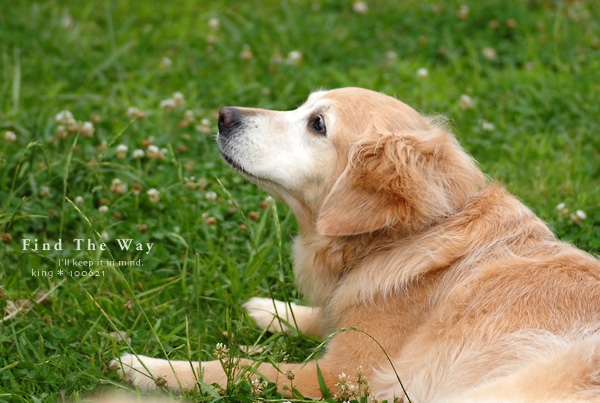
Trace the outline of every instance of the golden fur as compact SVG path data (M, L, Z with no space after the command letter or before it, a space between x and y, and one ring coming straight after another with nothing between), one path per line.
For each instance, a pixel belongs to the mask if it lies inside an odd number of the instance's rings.
M362 365L374 396L391 400L404 394L384 353L371 337L377 340L385 350L413 402L600 402L600 262L590 255L556 239L545 224L497 183L487 183L481 171L449 132L396 99L367 90L348 88L313 94L304 106L290 113L240 109L239 119L248 119L267 131L296 124L318 107L328 125L326 137L307 139L307 161L320 161L321 171L303 177L302 186L287 186L278 179L257 175L259 165L235 148L235 142L255 134L242 130L229 138L219 138L222 151L244 175L289 204L298 219L300 234L294 242L294 271L298 285L311 304L311 308L259 298L252 299L244 305L259 326L274 331L287 330L272 320L275 314L291 322L290 308L300 331L322 337L341 328L355 327L369 334L351 330L337 332L317 362L329 389L335 393L339 373L351 374ZM198 363L172 362L175 374L167 361L140 357L154 378L161 377L171 388L192 388L200 366L205 383L225 383L225 375L219 361ZM258 364L243 359L237 366L253 365L267 378L282 386L291 384L282 373L294 371L293 385L306 396L322 397L314 360L306 364ZM156 385L135 357L128 354L112 364L127 378L143 388ZM266 146L254 141L249 148ZM307 129L304 136L316 136Z

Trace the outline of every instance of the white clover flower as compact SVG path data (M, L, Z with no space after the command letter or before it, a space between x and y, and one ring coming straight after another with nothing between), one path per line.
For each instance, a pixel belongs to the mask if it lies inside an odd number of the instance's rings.
M75 199L75 203L79 205L83 204L84 202L84 198L81 196L77 196Z
M481 123L483 130L490 131L494 130L495 127L493 123L484 120L483 119Z
M398 57L396 52L392 51L388 51L386 52L385 53L385 58L389 61L395 61L397 58Z
M200 178L197 182L201 189L205 189L208 185L208 181L204 178Z
M154 140L154 136L150 136L146 139L142 140L141 144L143 147L147 147L152 144L153 144Z
M296 66L300 64L303 58L303 56L301 52L297 50L294 50L289 53L286 60L286 63L292 65Z
M482 50L482 52L483 56L488 60L493 61L497 59L497 54L496 50L490 47L487 47Z
M460 97L459 105L460 103L460 108L464 110L468 109L472 107L472 98L469 96L465 94L462 94Z
M208 119L202 119L200 123L200 125L196 126L196 129L201 132L205 134L211 133L209 132L211 131L210 124L210 120Z
M143 189L141 185L139 183L135 182L132 185L132 193L137 196L137 195L141 194L141 193Z
M269 384L265 381L261 381L261 379L260 378L256 378L251 381L251 394L254 396L259 396L264 390L268 385Z
M220 360L227 358L227 356L229 352L229 348L222 343L217 343L213 351L213 353L214 357Z
M363 1L357 1L353 3L353 11L359 14L366 14L368 10L368 8L367 4Z
M208 45L206 49L207 49L208 52L212 52L214 50L214 46L213 46L217 41L217 37L213 34L211 34L207 36L206 41L207 45Z
M417 76L420 78L424 78L428 76L428 70L425 68L421 68L417 70Z
M242 59L243 60L250 60L254 57L253 56L250 46L247 44L245 44L240 54L240 56Z
M147 191L147 193L150 203L158 203L160 199L160 193L157 189L153 188L152 188Z
M186 110L184 113L184 115L183 120L187 122L193 122L195 118L194 119L194 114L192 110Z
M215 201L217 198L217 194L214 192L207 192L205 196L207 200L211 201Z
M92 137L93 133L95 132L95 128L91 122L83 122L85 123L81 124L79 129L81 134L85 137Z
M98 208L100 209L98 209L101 214L104 214L108 212L108 207L104 205L103 205Z
M93 124L97 124L101 122L101 118L99 114L95 113L94 112L91 116L90 114L90 120Z
M169 69L172 65L173 63L171 59L167 57L163 57L161 60L160 67L161 69L165 70Z
M13 142L15 141L17 137L15 133L11 131L6 131L4 134L4 141L9 142Z
M56 115L55 120L58 123L64 125L68 125L69 123L74 121L74 118L71 112L67 110L63 110Z
M151 159L164 159L165 157L164 152L154 145L149 145L146 152L148 158Z
M73 120L67 123L67 129L69 133L74 133L79 131L80 130L81 122L80 122Z
M339 387L340 394L348 392L349 387L353 384L350 381L348 376L343 372L337 377L339 378L339 382L335 384L335 385Z
M569 213L569 211L565 204L566 203L559 203L556 207L556 208L563 217L566 217Z
M47 186L42 186L40 192L41 196L45 197L49 197L50 195L50 188Z
M210 30L214 31L218 30L220 26L220 22L219 19L215 18L211 18L208 22L208 27L209 25Z
M581 225L582 221L586 219L587 217L586 213L585 212L581 210L577 210L574 214L571 214L570 218L574 224L579 225Z
M146 117L146 116L145 112L136 107L130 106L127 110L127 115L129 119L142 119Z
M270 63L273 64L280 64L283 62L283 58L280 52L276 52L271 56Z
M176 108L175 101L172 99L167 99L162 101L161 101L159 105L161 109L162 109L167 112L169 112L175 109Z
M110 189L111 191L112 192L116 194L124 194L126 193L128 188L127 184L122 182L120 179L116 178L112 181Z
M139 149L137 149L133 151L132 157L135 159L139 159L143 158L145 154L143 150Z
M128 148L129 147L123 144L121 144L116 147L116 154L117 158L121 159L125 159L127 156Z
M469 7L466 5L461 5L461 6L457 12L457 17L462 20L466 19L468 17L469 13Z
M57 137L60 139L65 139L67 138L69 133L67 129L62 125L58 125L56 131Z
M176 108L180 107L181 106L185 103L185 99L183 94L180 92L175 92L172 97L172 99Z
M73 18L72 16L67 14L62 19L61 24L63 27L68 29L72 27L73 25Z
M199 185L195 182L195 178L193 177L189 178L185 177L184 180L186 189L191 190L195 190L198 186Z

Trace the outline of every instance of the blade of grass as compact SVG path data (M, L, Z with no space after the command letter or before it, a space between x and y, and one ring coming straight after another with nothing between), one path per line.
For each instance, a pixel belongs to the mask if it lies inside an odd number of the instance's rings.
M18 114L19 108L20 99L21 91L21 74L20 53L20 49L16 47L14 53L15 61L15 65L13 77L12 95L13 107L13 112L15 116Z
M324 399L327 399L331 397L331 395L327 386L321 370L317 362L316 366L318 381L320 389Z

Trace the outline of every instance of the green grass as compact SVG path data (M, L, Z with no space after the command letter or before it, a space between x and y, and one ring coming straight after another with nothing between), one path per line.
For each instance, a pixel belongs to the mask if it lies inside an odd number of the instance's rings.
M302 300L294 288L288 251L297 225L285 205L262 203L267 195L229 170L219 158L213 135L216 131L215 113L223 104L294 109L315 89L359 85L396 96L423 112L448 115L463 146L474 155L489 176L502 182L554 228L558 236L596 254L600 251L600 28L597 2L503 1L474 2L371 1L366 15L353 11L351 2L330 0L300 1L104 1L1 1L0 6L0 233L8 234L0 247L0 317L12 302L35 299L38 292L53 290L46 300L0 324L0 402L41 401L79 400L106 388L129 388L107 369L108 361L131 348L111 335L116 330L126 331L136 353L159 357L211 359L215 343L267 345L268 351L258 358L302 360L318 347L318 340L264 335L244 317L239 305L252 296L275 296L281 299ZM58 269L71 270L60 259L83 261L139 260L144 266L96 267L101 277L57 275ZM73 134L58 140L56 114L69 109L77 120L88 121L96 114L100 119L91 138ZM165 159L133 159L133 151L150 138L159 149L166 148ZM62 238L63 251L22 251L22 239L53 243ZM116 243L119 237L154 245L151 251L121 251ZM184 94L186 104L167 114L158 104L177 92ZM588 217L578 225L554 208L563 201L571 212L582 209ZM109 245L106 251L75 250L74 237ZM241 385L230 390L234 401L250 397L250 387ZM129 186L125 194L116 194L109 189L115 177ZM126 114L132 105L146 112L145 119L133 121ZM284 62L288 54L297 49L304 56L298 65ZM153 187L160 192L160 202L151 204L146 192ZM185 109L193 111L195 122L181 128ZM201 402L215 399L209 393L186 395ZM127 158L119 159L115 149L121 144L128 146ZM32 269L55 273L53 278L32 276ZM471 106L463 110L460 100L462 94L471 96ZM245 61L240 55L247 43L253 56ZM465 19L456 15L462 3L469 6ZM208 118L209 135L195 128ZM14 142L4 140L6 130L17 134ZM208 27L211 17L221 22L217 30ZM262 397L277 397L271 386ZM428 69L426 78L416 75L420 68ZM250 212L258 212L258 221L248 220ZM484 130L483 121L493 123L493 130ZM139 195L133 193L134 182L143 189Z

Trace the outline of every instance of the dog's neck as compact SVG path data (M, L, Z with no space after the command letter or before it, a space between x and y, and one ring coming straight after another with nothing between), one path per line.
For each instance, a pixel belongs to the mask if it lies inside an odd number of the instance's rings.
M490 255L507 253L513 244L527 241L531 238L554 240L554 236L544 223L516 199L499 186L491 185L472 196L463 209L437 223L417 233L407 234L392 228L379 232L346 237L331 237L320 235L315 231L301 232L294 244L294 271L299 288L314 305L326 305L342 284L347 281L370 283L370 287L357 289L369 290L377 294L388 295L405 290L417 279L443 268L455 268L469 271L477 262L466 262L461 258L468 255L483 259ZM525 234L512 234L511 223L516 221L529 221L529 232ZM354 295L353 298L372 299L373 295ZM394 253L377 253L392 247Z
M306 295L313 305L325 306L340 281L367 257L394 244L398 239L404 237L400 232L391 228L387 228L376 232L351 236L335 237L320 235L315 230L302 232L295 240L293 249L294 259L294 271L296 278L296 282L302 293Z

